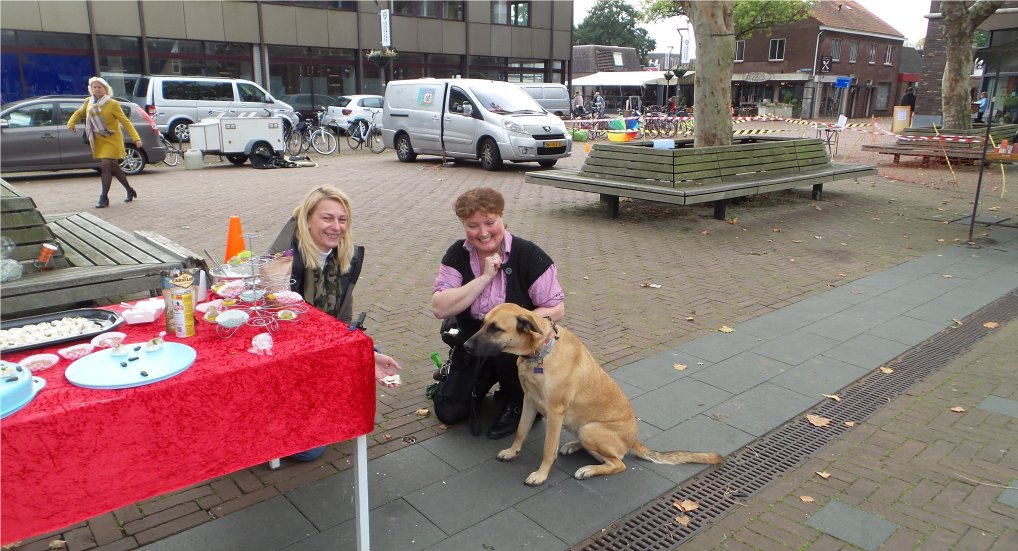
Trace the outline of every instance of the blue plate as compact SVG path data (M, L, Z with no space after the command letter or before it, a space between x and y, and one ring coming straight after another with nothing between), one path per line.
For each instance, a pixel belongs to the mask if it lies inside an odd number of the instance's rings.
M36 395L45 385L45 380L40 377L32 377L32 392L22 400L14 404L9 400L3 402L0 406L0 419L4 418L20 410L32 401ZM22 369L28 371L27 367Z
M113 349L104 349L78 359L67 368L65 375L69 382L80 387L95 389L121 389L146 385L168 379L184 371L192 365L196 357L196 352L192 347L179 343L165 342L159 350L147 352L144 343L125 344L123 348L129 353L122 356L113 356Z

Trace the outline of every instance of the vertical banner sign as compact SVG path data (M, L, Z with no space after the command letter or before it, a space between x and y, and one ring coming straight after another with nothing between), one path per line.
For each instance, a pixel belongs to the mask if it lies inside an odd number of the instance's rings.
M682 65L688 65L690 62L690 41L688 38L684 38L681 47L681 57L680 57Z
M387 48L391 47L390 13L390 9L382 9L380 12L381 36L381 45L383 48Z

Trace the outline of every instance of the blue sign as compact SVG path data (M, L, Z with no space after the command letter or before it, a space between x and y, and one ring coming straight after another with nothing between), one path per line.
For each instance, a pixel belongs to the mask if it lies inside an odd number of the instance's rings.
M836 77L835 88L849 88L851 81L851 77Z

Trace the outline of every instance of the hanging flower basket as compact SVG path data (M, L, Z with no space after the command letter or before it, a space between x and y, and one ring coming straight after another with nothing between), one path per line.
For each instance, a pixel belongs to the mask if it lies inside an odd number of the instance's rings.
M372 50L367 53L366 57L368 60L373 62L380 67L385 67L389 65L393 59L397 56L397 52L393 49L385 48L387 49L376 50Z

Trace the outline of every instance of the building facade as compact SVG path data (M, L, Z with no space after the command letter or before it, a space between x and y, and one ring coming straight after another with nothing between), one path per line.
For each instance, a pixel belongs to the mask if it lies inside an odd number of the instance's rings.
M757 31L747 39L737 41L733 77L733 100L737 105L767 103L793 103L800 108L802 117L835 117L842 113L849 117L890 116L897 101L899 66L905 36L855 2L848 0L818 2L812 17L765 31Z
M88 77L99 74L111 83L117 95L131 95L134 81L141 74L221 76L254 80L275 95L382 93L386 80L425 77L466 77L522 82L565 82L568 76L572 33L572 1L375 1L117 0L4 0L0 5L0 100L4 103L24 97L55 93L83 94ZM366 55L381 48L380 9L390 9L391 46L397 56L373 62Z

